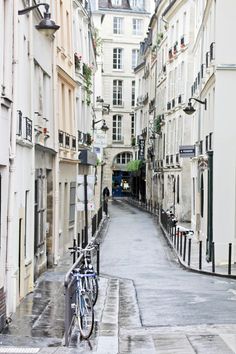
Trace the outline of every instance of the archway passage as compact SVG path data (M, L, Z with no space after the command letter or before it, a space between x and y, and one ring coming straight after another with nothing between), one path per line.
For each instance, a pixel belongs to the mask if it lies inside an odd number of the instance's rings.
M131 177L131 173L127 171L127 165L133 158L133 154L130 152L123 152L116 155L113 162L112 181L112 196L115 197L122 197L129 196L131 191L131 185L130 181Z
M129 196L131 191L130 188L130 183L131 173L127 171L118 170L114 170L116 171L113 171L112 180L112 196L115 197L122 197Z

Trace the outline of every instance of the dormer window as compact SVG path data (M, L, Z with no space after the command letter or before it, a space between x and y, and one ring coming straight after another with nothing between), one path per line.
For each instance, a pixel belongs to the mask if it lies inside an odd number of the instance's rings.
M131 8L136 9L143 9L143 0L130 0L130 4Z
M122 4L122 0L112 0L112 5L115 6L121 6Z

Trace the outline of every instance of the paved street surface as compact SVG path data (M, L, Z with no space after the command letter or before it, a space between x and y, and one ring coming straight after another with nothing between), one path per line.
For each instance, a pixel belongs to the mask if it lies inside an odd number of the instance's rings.
M236 280L215 277L188 272L180 267L174 254L168 245L154 218L150 215L120 200L114 200L109 205L110 217L106 234L101 247L101 264L100 293L95 310L95 332L89 341L81 341L75 329L69 348L63 347L64 319L64 306L63 283L64 277L71 264L70 256L66 256L58 267L45 273L39 279L34 292L26 297L12 318L12 322L0 337L0 353L38 353L43 354L62 353L139 354L229 354L236 353Z

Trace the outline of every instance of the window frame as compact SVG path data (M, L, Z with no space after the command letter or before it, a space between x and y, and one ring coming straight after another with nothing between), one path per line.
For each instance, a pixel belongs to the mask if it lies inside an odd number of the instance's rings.
M123 70L123 59L124 55L123 52L123 48L113 48L113 70Z
M132 21L132 34L136 36L141 36L142 34L142 23L143 23L142 19L138 18L133 18Z
M123 80L116 79L114 80L113 81L113 87L112 91L113 95L112 102L113 102L113 106L122 106L123 104Z
M126 165L127 164L131 161L133 160L133 154L130 152L122 152L117 155L116 155L115 159L115 163L122 165Z
M111 3L112 1L112 6L121 6L122 4L122 0L112 0Z
M132 66L131 66L133 70L136 66L137 68L138 63L139 49L137 48L133 49L132 50Z
M75 221L75 215L76 197L76 182L70 182L70 191L69 208L69 223L70 225L74 223Z
M122 35L123 33L123 24L124 18L122 17L114 17L113 20L113 34L118 35Z
M117 115L113 115L112 120L112 141L115 142L121 142L123 141L122 132L122 115L116 114Z

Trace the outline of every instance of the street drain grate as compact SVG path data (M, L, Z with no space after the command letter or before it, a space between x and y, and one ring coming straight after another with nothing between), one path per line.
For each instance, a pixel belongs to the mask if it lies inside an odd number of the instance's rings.
M9 354L7 353L14 354L18 354L22 353L27 354L31 354L38 353L40 349L41 348L30 348L8 347L0 347L0 353Z

